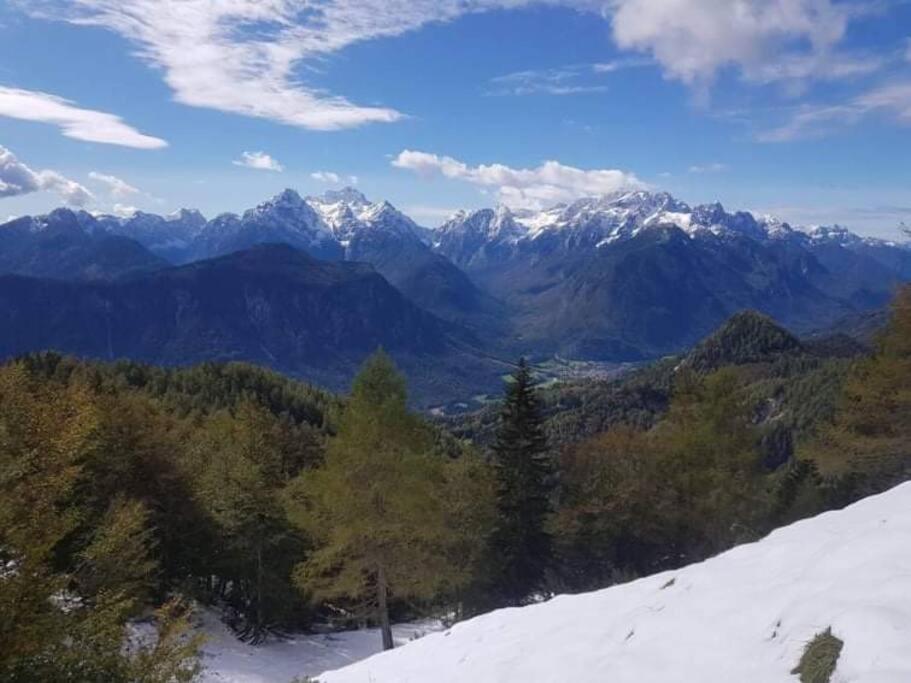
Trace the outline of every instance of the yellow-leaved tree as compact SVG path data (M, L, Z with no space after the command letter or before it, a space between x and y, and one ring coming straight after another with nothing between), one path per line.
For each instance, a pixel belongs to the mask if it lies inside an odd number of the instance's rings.
M488 516L465 513L465 506L452 503L451 486L463 484L477 475L463 469L449 471L450 461L434 451L433 433L421 419L408 411L405 381L382 350L367 360L354 382L351 397L339 421L337 436L329 444L323 466L303 473L293 486L289 504L291 519L307 531L317 547L294 574L298 585L318 601L342 600L366 608L380 626L384 650L393 647L389 610L390 600L429 600L442 595L453 595L472 578L463 563L453 561L453 551L465 547L467 525L476 525L477 544L484 545ZM488 482L479 487L482 493L491 489Z

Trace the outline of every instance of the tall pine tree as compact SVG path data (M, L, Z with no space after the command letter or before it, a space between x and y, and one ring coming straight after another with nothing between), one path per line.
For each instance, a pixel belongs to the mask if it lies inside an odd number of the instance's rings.
M551 512L551 495L553 487L553 466L544 432L541 405L533 387L530 369L523 357L508 384L493 449L497 481L498 524L493 541L493 550L499 566L495 589L498 599L507 604L520 604L542 587L552 554L552 540L546 529L547 520Z

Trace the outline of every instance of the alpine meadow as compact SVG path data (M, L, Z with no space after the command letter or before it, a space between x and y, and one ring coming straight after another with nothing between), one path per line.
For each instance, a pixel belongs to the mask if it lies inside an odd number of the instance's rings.
M0 3L0 683L905 683L911 679L911 59L911 3L870 0L178 0L9 0Z

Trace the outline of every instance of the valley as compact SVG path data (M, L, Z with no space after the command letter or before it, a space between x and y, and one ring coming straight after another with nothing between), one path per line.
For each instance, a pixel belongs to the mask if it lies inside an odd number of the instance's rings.
M726 210L719 204L692 207L668 194L637 191L579 200L535 213L499 209L458 213L434 231L422 227L386 201L373 202L349 187L307 199L289 189L241 215L223 214L208 220L192 209L166 216L138 213L125 218L59 209L46 216L20 218L0 228L0 272L20 277L0 281L0 317L6 321L0 351L5 357L50 348L97 358L124 358L170 364L215 360L250 360L335 389L345 389L360 361L378 345L388 349L414 386L417 405L443 414L479 408L520 355L532 359L543 383L606 375L689 348L739 310L755 309L802 334L883 308L898 284L911 278L911 248L906 244L859 237L840 227L801 230L773 218ZM374 283L355 263L363 263L378 275L374 285L335 290L314 307L276 290L304 292L305 283L323 280L334 262ZM231 307L203 296L201 287L215 294L226 276L237 293ZM158 293L172 290L170 303L147 305L145 282ZM295 282L285 264L290 256L269 244L300 252ZM51 317L38 313L49 298L70 302Z

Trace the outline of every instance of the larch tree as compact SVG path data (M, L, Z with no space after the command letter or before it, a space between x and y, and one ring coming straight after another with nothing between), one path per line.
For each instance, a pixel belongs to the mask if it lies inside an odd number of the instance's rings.
M906 286L898 292L893 304L890 322L878 339L875 353L854 368L845 385L835 419L823 428L818 438L800 452L800 456L815 463L824 477L840 483L846 503L859 496L881 491L905 479L911 471L911 286Z
M449 563L447 517L444 501L446 493L445 459L433 453L433 435L422 420L408 412L405 381L397 372L391 359L382 350L367 360L354 382L351 397L339 421L337 435L328 445L324 466L302 473L289 500L292 519L309 532L317 547L294 574L300 587L315 599L350 601L372 613L381 628L383 649L393 648L389 609L391 599L429 600L448 587L460 575Z

